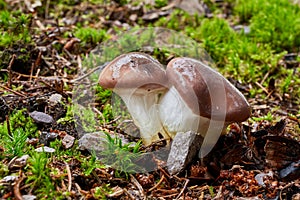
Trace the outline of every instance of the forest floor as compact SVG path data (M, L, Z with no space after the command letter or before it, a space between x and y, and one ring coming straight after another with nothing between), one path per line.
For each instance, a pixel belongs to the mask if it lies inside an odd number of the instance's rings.
M300 70L300 3L284 0L228 0L214 1L206 0L200 3L192 0L180 1L155 0L143 1L117 0L69 1L65 0L51 1L28 0L22 1L0 0L0 128L0 199L187 199L300 199ZM101 67L119 55L133 51L140 51L148 53L165 65L176 56L196 57L206 62L221 73L245 96L251 107L251 117L244 122L231 124L220 138L212 151L203 159L196 158L178 175L169 175L164 158L150 154L138 161L151 160L153 170L138 171L135 160L166 145L164 140L146 147L133 132L138 132L120 99L110 91L100 87L97 83ZM168 34L158 37L156 32L149 33L145 27L161 27ZM92 151L96 141L104 144L98 152ZM166 38L171 39L170 46L160 43ZM102 140L94 137L99 133L107 133ZM85 135L90 135L86 141L79 140ZM198 49L196 55L192 48Z

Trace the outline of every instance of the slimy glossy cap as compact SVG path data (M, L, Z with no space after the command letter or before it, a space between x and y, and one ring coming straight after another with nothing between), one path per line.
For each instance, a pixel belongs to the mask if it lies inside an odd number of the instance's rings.
M196 114L208 118L213 118L217 120L221 120L223 119L227 122L240 122L246 120L250 115L250 107L247 101L241 92L236 89L232 84L219 73L208 66L197 60L191 58L179 57L170 61L167 66L166 72L170 85L173 85L187 105Z
M148 90L156 89L166 85L167 81L165 71L162 65L156 60L147 54L135 52L124 54L119 56L109 63L103 70L100 75L99 80L99 84L103 87L108 89L119 88L140 88Z

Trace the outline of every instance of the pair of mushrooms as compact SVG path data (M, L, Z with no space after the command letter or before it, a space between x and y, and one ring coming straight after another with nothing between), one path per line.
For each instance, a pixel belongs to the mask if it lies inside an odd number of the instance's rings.
M120 55L108 64L102 71L99 78L99 84L104 88L111 89L123 99L132 117L134 122L140 130L140 135L145 145L148 145L155 141L160 139L159 132L166 140L174 138L177 132L181 132L194 131L199 133L204 137L218 138L221 132L229 123L245 121L250 115L250 107L243 95L228 81L220 74L203 63L195 59L183 57L174 58L168 64L166 69L156 60L144 53L133 52L126 54Z

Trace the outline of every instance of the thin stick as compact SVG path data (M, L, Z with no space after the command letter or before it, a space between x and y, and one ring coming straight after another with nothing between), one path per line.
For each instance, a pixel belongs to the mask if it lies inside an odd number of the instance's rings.
M185 183L182 189L178 195L175 199L179 199L180 197L183 193L186 188L188 183L189 183L189 179L186 179Z
M34 67L35 69L34 62L31 67L30 75L29 82L33 81L32 80L33 73Z
M160 166L158 166L158 169L168 178L170 178L170 175Z
M68 177L68 191L71 191L72 183L72 177L70 168L67 162L64 162L66 166L67 173Z
M269 75L270 72L268 71L265 75L260 83L262 85Z
M13 191L14 195L17 200L23 200L23 198L20 191L20 183L24 180L24 176L23 178L22 173L20 178L19 176L19 178L16 182L13 188Z
M13 93L17 95L25 98L26 96L27 98L27 96L13 90L9 88L2 85L0 85L1 89L2 87L3 89Z
M82 196L89 194L90 193L86 191L81 189L81 187L77 184L79 183L75 183L75 186L79 192Z
M6 115L6 119L7 127L8 135L11 136L12 136L10 127L10 123L8 115Z
M213 199L214 200L216 200L221 199L222 195L222 185L221 187L220 185L219 190L217 194Z
M257 82L254 83L259 87L268 95L269 95L269 94L268 90L259 83Z
M130 199L135 200L136 199L132 194L128 192L126 188L122 189L124 190L127 195L128 195Z
M82 61L80 56L77 57L78 69L81 70L82 68Z
M63 91L61 91L57 88L52 86L45 81L39 78L38 77L37 81L41 82L47 86L48 87L52 89L58 93L63 95L64 97L68 97L67 93L66 95Z
M8 70L8 87L11 88L12 73L11 68L13 64L16 57L16 56L17 55L13 54L11 59L7 68Z
M145 197L144 189L143 188L133 175L130 174L131 180L133 183L138 189L142 197Z
M112 124L115 122L116 122L122 117L120 115L118 116L114 119L108 122L107 125Z
M37 65L38 66L40 64L42 55L41 52L40 50L38 56L36 60L32 65L31 68L30 77L29 81L31 82L32 80L33 72Z
M36 75L31 76L29 75L23 74L16 72L12 72L12 73L17 75L21 77L29 78L31 77L32 79L36 79L51 80L63 80L65 82L70 82L70 80L62 76L46 76L48 77L42 76L34 76ZM6 72L8 72L7 69ZM39 69L38 70L39 72Z
M282 191L291 186L295 184L296 183L292 182L286 185L282 188L281 189L279 195L280 200L283 200L282 195Z
M162 183L165 178L164 173L158 183L148 190L150 192L155 189Z
M35 76L38 80L39 77L40 69L38 68Z
M45 14L45 19L49 18L48 17L49 9L50 4L50 0L48 0L46 1Z
M106 126L105 119L104 115L96 108L94 106L92 109L98 114L100 115L103 121L103 125Z
M82 76L75 79L71 80L71 83L74 83L83 79L87 77L91 74L100 69L104 68L108 63L104 63L104 64L93 69L88 72Z
M172 197L177 195L177 193L173 193L175 194L165 195L167 196L162 196L160 197L164 199L165 198L167 198L168 199Z

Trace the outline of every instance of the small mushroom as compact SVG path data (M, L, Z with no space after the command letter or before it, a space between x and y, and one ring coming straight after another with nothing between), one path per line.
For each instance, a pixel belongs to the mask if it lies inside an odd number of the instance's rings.
M165 87L167 80L163 66L159 62L148 55L143 53L131 52L133 53L124 54L117 57L106 66L101 73L99 79L99 84L104 88L111 89L123 99L134 122L140 128L140 135L143 140L145 145L148 145L157 140L159 140L159 132L165 139L169 139L169 137L163 129L159 116L158 105L159 97L168 89Z
M160 118L165 129L172 138L174 138L177 132L181 132L194 131L200 133L204 138L202 146L204 146L205 150L201 147L202 155L207 154L211 149L229 123L236 122L240 122L246 120L250 115L250 106L242 94L227 80L220 74L200 61L191 58L179 57L170 61L167 66L166 73L170 87L169 91L162 96L160 103Z

